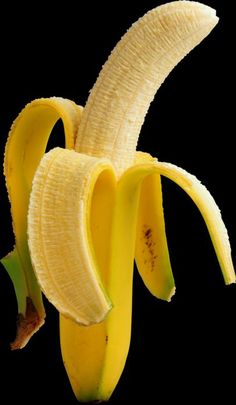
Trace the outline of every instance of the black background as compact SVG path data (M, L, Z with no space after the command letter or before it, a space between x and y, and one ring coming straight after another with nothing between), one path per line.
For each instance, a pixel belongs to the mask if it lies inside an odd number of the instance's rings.
M223 394L224 404L229 404L234 385L236 356L235 351L235 330L236 286L225 287L205 226L197 210L183 192L170 182L163 180L163 187L167 232L172 264L178 291L170 304L153 298L145 288L136 271L134 281L134 296L133 325L131 346L125 370L111 400L111 404L125 403L141 400L144 404L173 402L213 401ZM1 13L0 118L0 155L2 161L7 134L12 122L25 104L38 97L59 96L69 98L83 105L102 65L113 47L131 23L150 9L163 2L156 0L123 1L108 2L102 1L93 3L71 2L55 3L45 2L15 5ZM229 232L234 258L236 250L234 175L234 148L233 143L234 117L233 104L230 97L233 92L231 27L229 2L205 0L207 4L215 8L221 20L210 36L185 59L175 69L160 90L151 107L140 136L139 149L152 153L161 160L175 163L197 176L211 191L222 211L223 217ZM18 400L28 404L46 401L76 404L60 357L57 311L45 300L47 317L45 326L35 335L24 350L13 352L9 351L9 341L13 339L15 331L16 301L9 280L1 266L0 279L0 403L5 404ZM0 225L0 253L1 257L11 250L13 243L9 210L3 176L1 172ZM52 140L49 147L57 145L63 146L62 136L57 141Z

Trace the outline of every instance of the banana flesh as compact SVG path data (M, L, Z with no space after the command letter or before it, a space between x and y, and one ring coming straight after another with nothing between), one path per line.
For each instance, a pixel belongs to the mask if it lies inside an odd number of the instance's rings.
M27 315L27 298L31 299L41 322L44 317L40 288L60 312L60 335L63 360L75 395L82 402L108 400L117 385L128 354L131 333L133 264L135 258L140 275L149 291L157 297L169 301L176 290L168 250L162 201L161 176L166 176L182 188L196 204L206 223L226 284L236 283L228 235L219 210L213 198L204 186L193 176L173 165L161 162L147 154L136 151L139 133L150 104L157 90L175 65L208 35L218 21L215 11L209 7L193 1L175 1L152 10L134 24L117 45L104 66L91 92L84 110L70 101L56 98L35 101L25 108L16 121L7 142L4 168L11 206L16 243L13 253L2 260L12 279L16 292L19 310L25 319ZM59 117L63 119L67 150L57 148L43 155L51 129ZM18 339L18 348L22 346L40 325L39 321L33 328Z
M110 158L119 174L133 164L135 157L135 152L140 131L150 104L154 97L156 92L170 72L188 52L196 46L205 38L218 22L215 11L211 8L196 2L188 1L174 1L153 9L141 18L132 26L115 47L100 73L87 101L78 130L75 147L76 151L94 156Z

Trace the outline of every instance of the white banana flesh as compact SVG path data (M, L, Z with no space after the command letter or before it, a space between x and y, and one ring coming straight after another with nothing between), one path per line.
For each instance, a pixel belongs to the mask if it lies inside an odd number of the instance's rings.
M190 1L175 1L163 5L150 11L135 23L127 32L116 46L101 71L87 101L78 130L75 147L76 151L94 156L110 158L119 174L133 164L139 134L150 104L158 89L170 72L179 62L188 53L206 37L218 22L215 10L199 3Z

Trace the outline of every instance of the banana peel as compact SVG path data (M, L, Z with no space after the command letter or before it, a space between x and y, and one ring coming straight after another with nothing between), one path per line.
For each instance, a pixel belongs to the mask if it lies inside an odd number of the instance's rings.
M76 132L81 111L81 108L71 101L60 98L51 98L35 100L24 108L13 124L9 134L5 149L4 164L4 172L8 194L11 206L11 212L13 225L13 229L15 236L15 245L13 251L0 260L12 280L15 291L18 307L18 316L16 337L11 346L15 349L24 347L30 338L40 327L44 323L45 313L42 298L41 290L36 279L33 269L28 246L27 227L27 217L29 201L33 177L39 163L45 152L48 140L52 129L56 122L61 118L64 125L66 146L68 148L73 148L75 142Z

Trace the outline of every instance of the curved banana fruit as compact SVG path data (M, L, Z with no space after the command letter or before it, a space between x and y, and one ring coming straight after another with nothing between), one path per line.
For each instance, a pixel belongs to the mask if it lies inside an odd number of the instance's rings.
M158 88L175 65L211 31L218 21L214 10L199 3L186 1L175 1L152 10L134 24L121 40L111 54L91 92L84 110L68 101L59 99L39 100L32 103L21 113L13 128L6 148L5 171L11 204L16 243L14 256L1 260L12 277L18 299L19 312L26 316L26 300L30 298L43 319L43 311L39 287L32 270L30 258L39 284L44 293L60 312L60 329L62 356L75 395L82 402L108 400L115 388L124 367L129 347L131 330L133 262L135 258L140 275L151 293L158 297L169 301L175 290L165 231L160 176L166 176L180 186L192 199L199 209L205 221L217 255L226 285L236 281L227 232L216 204L207 189L193 176L171 164L159 162L148 154L136 151L138 136L148 108ZM56 148L42 157L50 131L56 120L61 117L64 123L67 149ZM17 158L16 147L21 152ZM28 206L28 222L26 215Z

